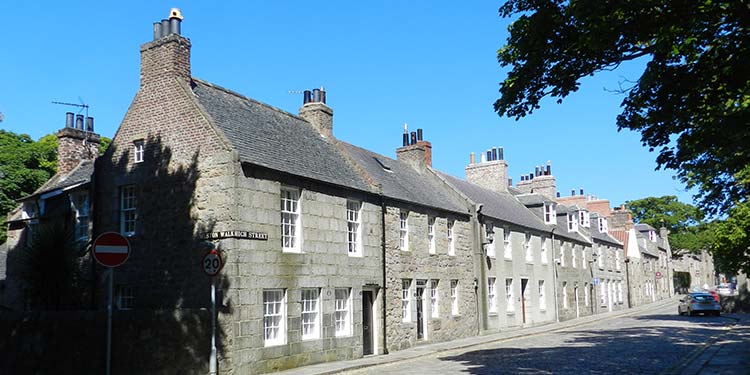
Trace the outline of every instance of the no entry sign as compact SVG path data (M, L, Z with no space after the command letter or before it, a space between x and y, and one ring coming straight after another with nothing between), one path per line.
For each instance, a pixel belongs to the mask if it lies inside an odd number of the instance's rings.
M92 248L92 254L96 261L102 265L108 267L116 267L121 265L126 261L129 256L130 250L130 246L127 238L116 232L106 232L97 237Z

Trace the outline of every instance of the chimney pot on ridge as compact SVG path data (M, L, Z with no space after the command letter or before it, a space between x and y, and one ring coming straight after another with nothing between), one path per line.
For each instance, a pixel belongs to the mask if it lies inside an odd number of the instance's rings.
M70 128L74 127L74 114L71 112L66 112L66 121L65 126L66 128Z

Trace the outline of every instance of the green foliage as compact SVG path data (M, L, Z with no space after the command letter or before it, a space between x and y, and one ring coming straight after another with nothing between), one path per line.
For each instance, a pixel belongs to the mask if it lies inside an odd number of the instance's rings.
M0 129L0 218L4 221L6 214L17 205L16 200L32 193L53 175L56 170L56 156L57 140L54 135L48 135L35 142L26 134L17 134ZM6 241L6 229L4 225L0 227L0 244Z
M502 17L518 16L510 26L507 44L498 51L498 60L502 66L512 66L511 72L500 86L501 97L493 104L498 114L519 119L539 108L541 99L550 96L560 102L571 93L578 90L581 78L606 70L616 69L622 62L640 58L649 60L645 71L632 87L624 89L623 111L617 118L618 129L628 129L640 132L643 144L659 154L656 159L658 167L676 170L679 179L689 187L697 187L700 206L710 214L725 213L737 202L745 202L750 193L750 70L745 66L750 57L750 8L745 1L730 0L662 1L638 0L619 1L603 0L541 1L509 0L499 9Z
M719 271L728 274L735 274L739 271L743 271L746 274L750 274L750 203L746 202L736 206L730 210L729 215L726 220L719 221L716 225L715 232L716 241L711 250L714 256L714 260Z
M704 215L701 210L689 204L679 202L676 196L664 196L660 197L649 197L632 201L628 201L624 204L632 211L634 222L648 224L655 228L666 227L669 231L669 241L674 253L678 253L682 250L697 251L709 248L713 243L713 223L702 223Z
M80 267L80 258L85 254L85 250L74 240L74 227L60 222L54 222L54 224L38 224L32 229L29 244L24 247L20 264L22 277L28 285L29 306L33 308L50 309L57 309L73 307L81 304L82 273Z
M109 146L112 140L110 138L104 137L100 137L99 155L103 155L106 150Z
M659 228L664 225L671 232L676 232L684 229L690 226L694 226L700 223L704 216L700 210L692 205L679 202L676 196L664 196L660 197L649 197L632 201L627 201L625 204L632 213L635 222L648 224L655 228Z

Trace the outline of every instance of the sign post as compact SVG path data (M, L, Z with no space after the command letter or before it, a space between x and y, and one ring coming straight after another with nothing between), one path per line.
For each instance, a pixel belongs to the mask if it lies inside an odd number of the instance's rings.
M107 324L106 351L106 375L111 374L111 353L112 319L113 288L114 268L121 265L128 259L130 252L130 245L128 239L116 232L105 232L97 237L92 248L92 255L97 262L108 268Z
M216 286L215 277L222 268L223 264L220 254L215 248L213 248L205 254L202 260L201 264L204 271L210 278L211 290L211 321L212 325L211 332L211 351L209 364L210 374L215 375L217 374L217 359L216 336Z

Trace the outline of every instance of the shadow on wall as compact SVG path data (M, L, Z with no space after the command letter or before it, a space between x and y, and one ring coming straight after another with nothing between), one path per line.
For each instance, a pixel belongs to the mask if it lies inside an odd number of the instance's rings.
M543 347L512 347L469 351L460 355L440 358L440 360L461 363L469 374L569 374L592 373L604 374L615 373L658 373L675 365L695 348L702 346L710 335L720 331L721 327L680 328L659 326L651 327L625 328L613 330L580 330L567 334L567 339L562 342L547 338ZM510 342L504 345L519 345ZM689 320L686 316L681 320Z
M182 163L173 162L171 148L163 146L160 138L148 138L144 161L128 171L126 165L131 156L126 150L116 164L107 164L116 150L114 144L97 162L96 184L104 190L118 189L124 184L135 184L137 191L137 232L131 239L131 255L127 262L114 270L114 281L124 298L116 302L113 317L112 373L117 374L204 374L208 372L211 338L210 279L201 269L201 260L208 246L201 238L201 234L213 230L214 222L196 222L194 208L200 156L197 152L190 160ZM41 311L33 313L3 313L0 323L0 373L45 373L66 374L103 373L105 368L106 318L106 268L96 265L95 270L95 309L88 311ZM96 232L115 230L113 216L118 215L116 205L99 204ZM226 334L217 326L217 345L220 361L226 350ZM216 280L219 290L229 288L229 279L220 275ZM219 314L231 314L231 307L220 304L217 308ZM106 199L107 195L98 194L96 199Z

